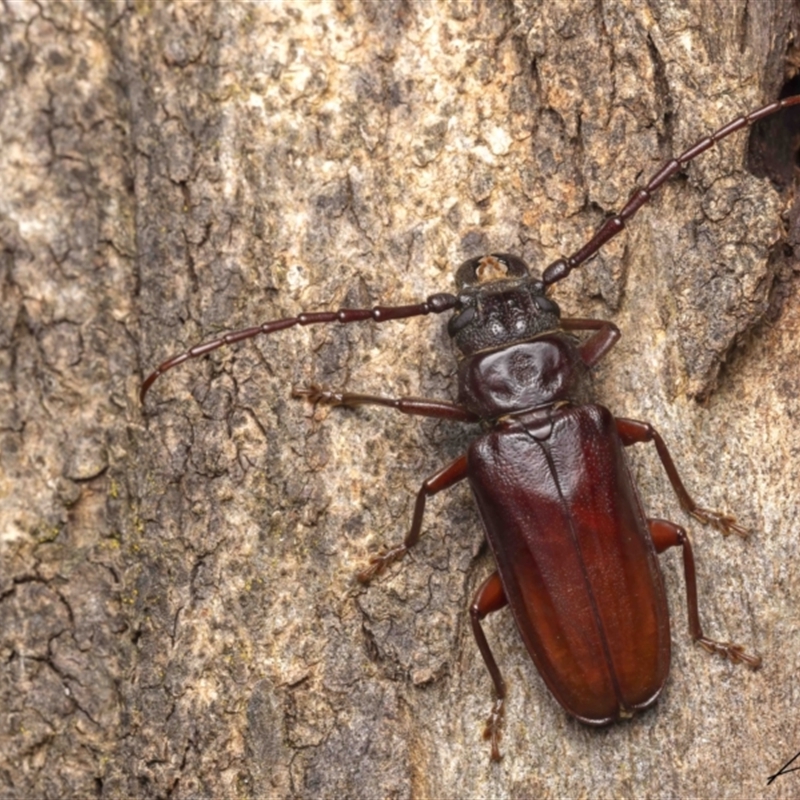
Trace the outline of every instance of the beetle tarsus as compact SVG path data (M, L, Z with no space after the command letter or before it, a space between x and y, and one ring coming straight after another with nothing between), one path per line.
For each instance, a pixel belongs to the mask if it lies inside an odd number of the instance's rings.
M710 525L719 531L725 536L735 533L742 538L748 538L750 532L745 528L737 524L736 519L733 515L718 511L696 507L689 512L693 517L702 523Z
M372 557L367 568L357 573L357 578L360 583L367 584L375 577L380 574L389 566L403 557L408 549L405 544L401 544L378 556Z
M312 385L306 388L302 388L296 387L292 389L292 396L295 398L303 398L315 405L319 404L331 406L338 406L343 404L342 394L333 392L313 383Z
M703 637L700 637L697 641L707 652L718 655L729 660L733 663L737 664L742 663L754 670L758 670L761 666L762 660L760 656L747 654L742 646L727 642L720 642Z
M499 762L502 758L499 748L499 744L501 737L501 730L504 714L504 698L497 698L494 703L492 710L486 724L483 737L491 742L491 761Z

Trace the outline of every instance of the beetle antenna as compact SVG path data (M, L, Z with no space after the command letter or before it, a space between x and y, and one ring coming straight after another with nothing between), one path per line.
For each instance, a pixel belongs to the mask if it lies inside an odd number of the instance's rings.
M157 378L167 371L191 359L199 357L219 348L263 334L269 334L295 326L336 322L347 323L371 320L378 322L407 318L431 313L438 314L454 308L456 301L456 296L446 293L438 293L428 297L425 302L404 306L377 306L370 309L341 309L337 311L306 313L300 315L267 322L257 326L230 332L214 340L199 344L164 361L148 376L142 384L139 395L140 402L144 403L147 392Z
M683 169L696 157L731 134L749 126L786 108L800 103L800 95L796 95L769 104L751 113L737 118L713 133L696 142L680 155L667 162L651 179L644 187L636 187L627 203L619 213L607 218L591 239L572 255L567 258L560 258L552 263L544 270L542 279L545 286L549 286L563 279L574 269L590 259L599 251L601 247L622 231L626 224L644 204L650 201L654 193L668 180Z

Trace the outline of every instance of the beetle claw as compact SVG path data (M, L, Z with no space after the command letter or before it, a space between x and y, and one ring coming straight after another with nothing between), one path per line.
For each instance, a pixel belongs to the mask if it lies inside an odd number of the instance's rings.
M499 744L501 737L501 730L504 714L504 700L501 698L496 699L489 717L487 721L483 736L487 740L491 741L491 761L499 762L502 758L499 748Z
M736 519L733 515L727 514L723 512L697 507L689 512L693 517L704 524L709 524L726 536L735 533L742 538L747 538L750 532L745 528L737 524Z
M741 645L727 642L720 642L703 637L696 640L707 652L718 655L729 660L733 663L738 664L742 663L754 670L758 670L761 666L762 660L760 656L748 654Z
M381 555L372 557L367 568L357 573L357 578L360 583L367 584L375 577L383 572L386 568L405 555L407 548L405 544L401 544L389 550Z

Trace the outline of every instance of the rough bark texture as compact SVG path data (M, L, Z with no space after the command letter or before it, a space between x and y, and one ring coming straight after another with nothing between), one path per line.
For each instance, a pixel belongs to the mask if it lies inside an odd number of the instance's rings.
M404 536L421 479L462 452L474 430L376 409L316 410L290 397L291 386L317 383L388 394L455 398L454 364L441 319L296 329L225 350L171 372L156 384L143 411L136 400L140 378L162 359L217 332L308 310L412 302L452 287L453 268L465 258L491 250L518 252L537 268L575 247L670 155L742 112L775 98L786 79L798 23L792 0L709 4L704 0L453 2L71 3L4 1L0 9L0 728L0 794L9 797L394 797L760 797L767 777L799 749L800 534L800 278L792 256L797 218L769 181L747 172L748 136L740 133L698 160L592 263L558 287L557 299L569 315L611 318L625 337L592 378L595 393L618 414L651 421L662 433L697 499L733 511L755 532L749 541L726 540L683 516L652 451L632 454L648 511L687 525L694 535L702 616L709 635L741 642L765 657L759 674L710 657L689 642L679 553L662 556L673 620L673 673L658 706L628 723L593 731L566 717L538 678L506 612L485 625L510 690L501 764L490 764L481 733L492 693L465 614L472 594L492 569L469 493L461 487L430 501L420 547L367 590L355 586L352 573L374 552ZM750 161L768 171L795 158L777 127L752 143ZM797 797L800 772L774 782L772 797Z

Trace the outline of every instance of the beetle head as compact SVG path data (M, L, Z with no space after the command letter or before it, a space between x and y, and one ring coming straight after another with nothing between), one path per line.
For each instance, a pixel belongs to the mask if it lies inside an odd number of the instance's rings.
M457 270L456 277L458 296L454 314L448 325L448 333L464 356L480 351L500 348L518 342L529 340L546 331L559 328L560 310L557 304L546 296L546 287L540 279L531 277L526 263L514 255L496 253L466 260Z

